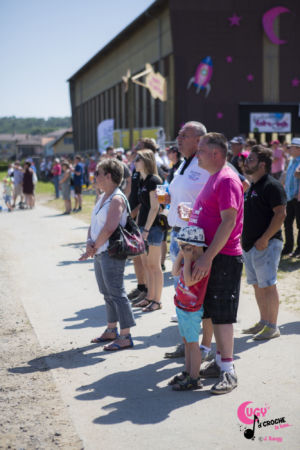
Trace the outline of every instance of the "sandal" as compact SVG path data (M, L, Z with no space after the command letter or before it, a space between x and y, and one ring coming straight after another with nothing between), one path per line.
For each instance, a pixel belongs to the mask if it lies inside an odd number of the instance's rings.
M102 334L101 336L94 338L91 341L91 343L100 343L109 341L113 341L119 338L119 334L118 333L117 328L107 328ZM114 332L114 337L110 337L109 335L112 335Z
M149 306L151 302L152 301L146 298L142 300L140 300L140 301L136 303L132 303L132 307L135 308L143 308Z
M174 376L168 383L168 385L174 385L178 383L179 381L183 381L184 380L189 376L188 372L184 371L182 371L181 374Z
M112 343L103 347L104 350L107 351L116 351L123 350L128 348L132 348L134 345L130 334L129 334L125 336L120 336ZM120 345L121 342L125 340L129 340L129 344L127 345Z
M180 391L195 390L203 388L203 385L200 380L200 377L194 379L189 376L188 376L183 380L178 382L172 386L172 390L176 391Z
M156 311L162 309L162 305L161 302L156 302L158 301L151 300L149 304L141 311L146 312L151 312Z

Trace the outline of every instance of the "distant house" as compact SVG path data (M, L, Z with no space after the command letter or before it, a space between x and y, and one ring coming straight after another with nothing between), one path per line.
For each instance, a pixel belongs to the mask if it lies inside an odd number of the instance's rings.
M25 139L26 138L26 134L0 134L0 159L5 159L3 160L14 158L12 157L17 157L17 153L18 149L17 147L17 143Z
M72 154L74 153L73 134L72 129L66 129L64 130L58 130L55 132L47 134L47 137L52 137L52 140L48 142L45 146L45 156L63 155Z
M18 159L23 159L27 157L36 156L41 156L43 153L45 145L51 141L52 139L48 137L37 135L26 135L24 139L19 140L16 145L17 147L17 155L16 155Z

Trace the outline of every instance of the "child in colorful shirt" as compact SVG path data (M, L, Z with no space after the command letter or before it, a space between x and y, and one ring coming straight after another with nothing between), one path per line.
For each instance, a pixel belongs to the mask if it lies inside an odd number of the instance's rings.
M14 185L12 180L8 175L3 181L3 193L4 201L7 207L9 212L12 211L11 200L12 200L13 188Z
M204 233L203 229L196 226L188 226L181 229L177 237L180 250L174 263L172 272L173 276L181 276L177 285L176 292L174 299L178 321L179 330L185 345L185 371L180 375L173 378L169 383L173 390L189 390L202 388L199 375L201 360L201 353L198 342L199 338L200 326L203 313L203 304L208 282L209 275L198 281L192 280L192 270L195 262L203 252L206 247Z

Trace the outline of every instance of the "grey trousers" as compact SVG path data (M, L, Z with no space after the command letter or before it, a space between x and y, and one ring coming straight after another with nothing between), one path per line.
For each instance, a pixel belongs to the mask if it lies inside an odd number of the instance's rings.
M120 260L110 257L106 251L94 257L94 264L95 274L99 289L99 291L103 294L106 306L107 318L107 322L119 322L121 329L129 328L136 325L135 321L129 300L128 300L124 285L124 272L126 260Z

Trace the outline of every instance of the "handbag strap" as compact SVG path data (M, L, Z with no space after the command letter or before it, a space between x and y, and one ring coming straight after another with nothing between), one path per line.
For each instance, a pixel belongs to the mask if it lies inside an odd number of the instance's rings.
M113 197L117 195L119 195L124 199L127 210L128 215L130 215L131 211L129 203L126 197L119 188L119 192L111 194L111 195L99 208L96 214L96 216L99 212L104 206L106 204L111 202Z

